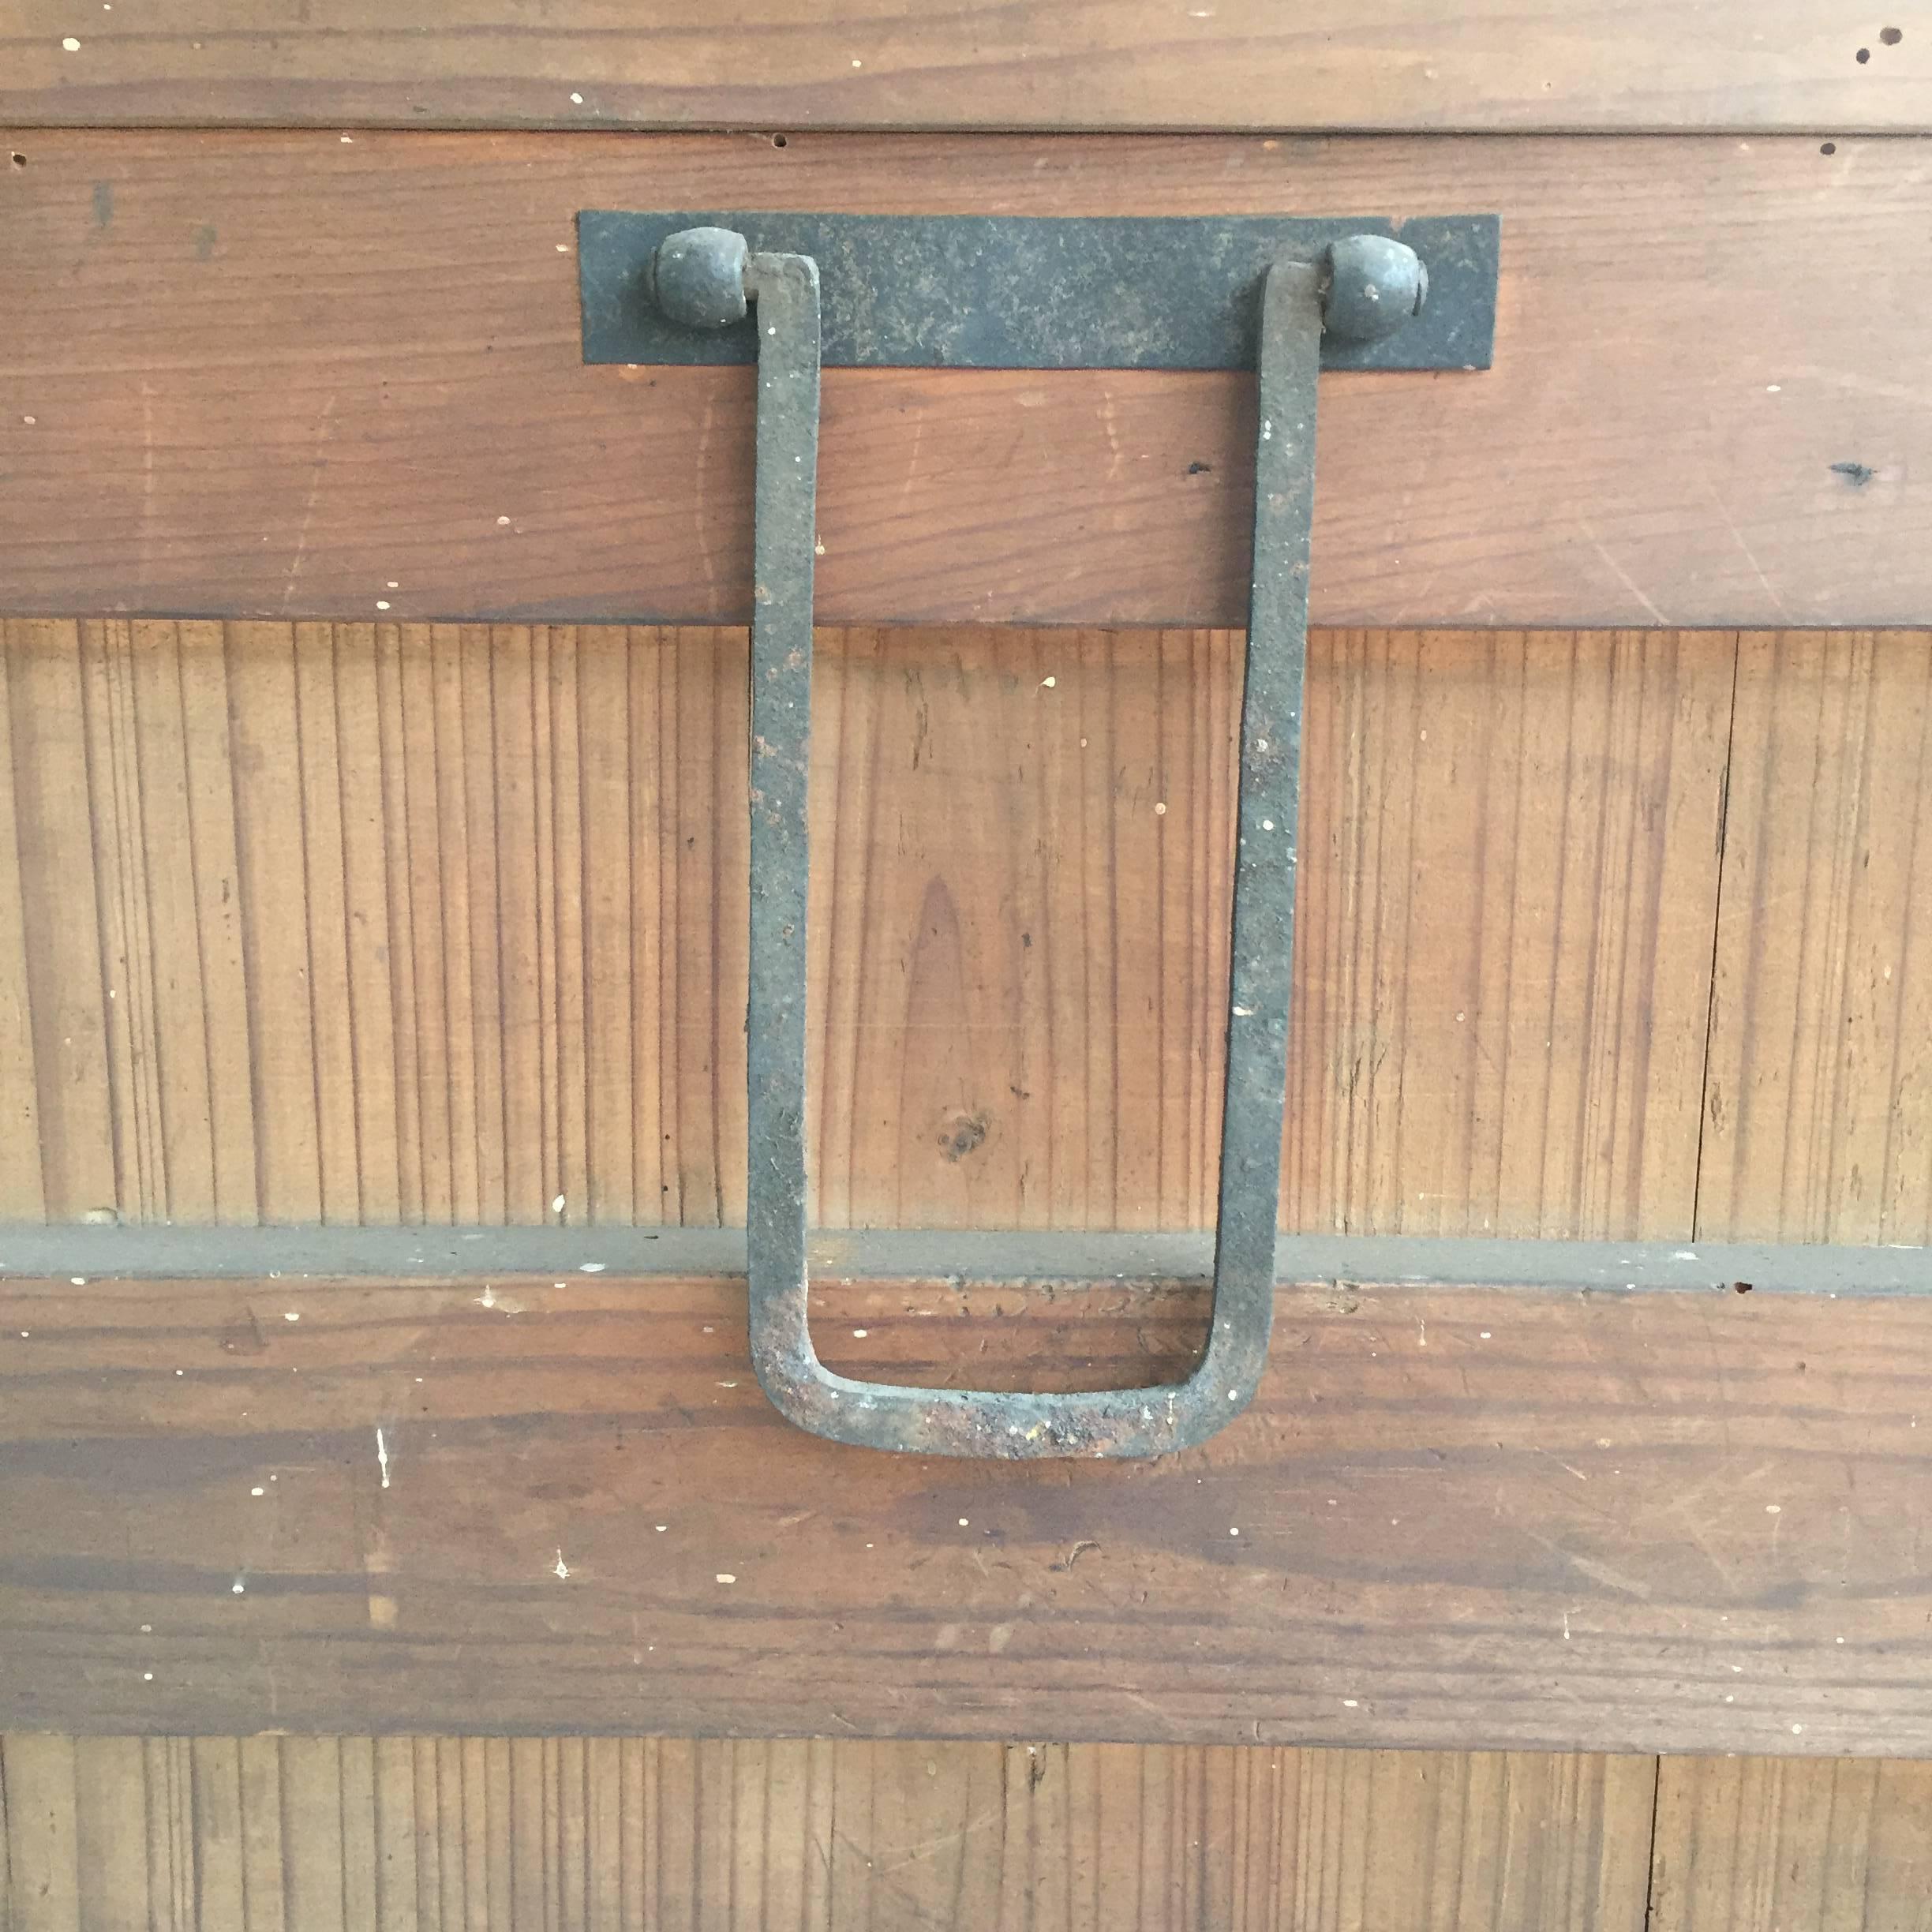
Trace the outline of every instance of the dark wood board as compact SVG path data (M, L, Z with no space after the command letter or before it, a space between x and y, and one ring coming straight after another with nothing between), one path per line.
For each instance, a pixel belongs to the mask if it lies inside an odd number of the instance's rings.
M9 300L0 317L0 608L52 613L741 620L748 609L751 381L745 370L586 369L580 361L572 218L584 206L788 206L932 212L1500 212L1504 253L1496 366L1485 373L1336 375L1324 382L1313 588L1316 619L1331 623L1807 625L1923 622L1932 611L1932 507L1908 479L1932 465L1932 399L1915 380L1932 267L1932 150L1914 140L1106 138L676 136L129 133L39 130L7 134L0 158ZM1245 622L1250 525L1252 381L1239 374L835 371L826 379L819 607L829 621Z
M1388 0L1371 12L1339 0L1282 7L1267 0L1013 0L997 7L941 0L884 9L799 1L561 0L534 10L513 0L312 0L267 10L248 0L177 0L162 17L46 0L12 0L0 28L0 115L67 122L966 128L1106 129L1866 129L1926 127L1932 20L1923 0L1897 0L1866 17L1817 0L1728 0L1687 8L1654 0L1610 9L1577 0L1446 6L1440 0Z
M1932 1677L1920 1551L1932 1471L1932 1304L1796 1297L1380 1290L1333 1284L1280 1293L1272 1367L1254 1409L1200 1451L1145 1465L949 1463L843 1449L793 1431L765 1402L745 1361L742 1286L576 1276L478 1285L8 1283L0 1292L0 1723L92 1732L409 1729L919 1735L1900 1754L1932 1747ZM1170 1372L1199 1335L1198 1292L827 1283L814 1300L826 1357L856 1373L1094 1385Z

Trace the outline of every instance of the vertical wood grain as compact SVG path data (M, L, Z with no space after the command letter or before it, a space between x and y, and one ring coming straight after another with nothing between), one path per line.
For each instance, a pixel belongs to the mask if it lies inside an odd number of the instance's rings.
M1711 1039L1698 1189L1698 1233L1803 1241L1922 1243L1932 1233L1932 822L1925 799L1932 774L1932 642L1922 633L1747 634L1741 642L1713 973ZM1923 1932L1932 1925L1932 1837L1925 1823L1930 1773L1921 1765L1687 1759L1665 1760L1660 1792L1653 1923L1658 1932L1735 1932L1772 1924L1791 1932Z
M40 1155L0 1166L6 1214L212 1220L736 1222L743 1215L744 640L736 631L259 623L10 624L7 865L18 870L17 923L0 918L0 1052L19 1066ZM1587 1234L1690 1230L1732 642L1687 634L1324 633L1313 640L1285 1218L1315 1227ZM811 1148L820 1221L1058 1226L1205 1226L1217 1168L1240 639L1230 634L977 630L828 633L820 652L811 957Z
M1932 1764L1900 1762L1688 1758L1663 1760L1658 1795L1651 1932L1926 1932L1932 1925Z
M1742 642L1717 954L1699 1213L1700 1234L1799 1240L1921 1243L1932 1237L1932 639L1922 632L1750 635Z
M1722 634L1325 633L1312 672L1305 782L1301 915L1288 1145L1289 1211L1301 1225L1360 1230L1591 1237L1690 1232L1732 645Z
M371 1926L402 1929L593 1928L594 1932L713 1932L752 1924L833 1932L912 1925L1009 1932L1326 1932L1395 1925L1422 1932L1638 1932L1643 1923L1655 1766L1649 1758L1215 1748L615 1739L66 1739L13 1735L3 1740L9 1923L32 1932L127 1926L233 1932Z

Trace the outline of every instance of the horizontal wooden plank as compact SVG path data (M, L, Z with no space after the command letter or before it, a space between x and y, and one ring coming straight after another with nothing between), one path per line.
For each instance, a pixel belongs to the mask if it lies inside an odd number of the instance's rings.
M13 1131L0 1136L0 1220L743 1224L747 841L744 635L711 631L12 621L1 627L0 1061ZM1284 1204L1290 1225L1327 1230L1676 1237L1691 1234L1733 640L1667 634L1317 634L1307 693L1300 920ZM814 1219L822 1225L1187 1229L1213 1219L1223 1046L1240 640L1226 634L1033 634L975 628L820 633L815 709L810 1101Z
M888 212L1501 213L1503 270L1496 368L1477 374L1338 375L1324 381L1312 597L1328 623L1829 624L1923 623L1932 612L1932 504L1908 480L1932 466L1932 397L1911 380L1932 268L1932 148L1915 140L1031 138L656 137L155 133L39 130L7 135L8 303L0 324L0 579L12 609L50 612L741 620L749 608L751 384L745 370L586 369L580 361L571 217L583 206L816 207ZM836 371L826 382L818 582L827 621L943 619L1237 623L1245 621L1250 531L1252 381L1237 374Z
M15 0L0 36L0 114L65 122L872 127L1087 129L1432 129L1925 128L1932 20L1923 0L1900 0L1867 23L1820 0L1734 0L1688 9L1649 0L1612 9L1572 0L1447 6L1440 0L1392 0L1369 14L1338 0L1283 9L1264 0L1223 0L1184 9L1148 0L1020 0L994 9L949 0L883 9L790 0L747 0L718 9L695 0L562 0L536 13L510 0L432 6L421 0L317 0L267 16L249 0L199 0L172 7L164 21L76 13L54 0Z
M1932 1488L1932 1305L1843 1298L1312 1288L1281 1292L1272 1366L1253 1409L1202 1449L1145 1465L938 1463L828 1445L781 1422L749 1372L738 1283L638 1283L581 1275L477 1285L6 1283L1 1290L0 1720L10 1727L125 1732L395 1728L910 1735L1900 1754L1932 1747L1932 1661L1919 1553ZM1198 1292L1097 1288L1073 1294L828 1282L814 1297L826 1355L852 1373L998 1384L1128 1383L1172 1371L1200 1334Z
M746 1926L928 1928L936 1932L1334 1932L1337 1927L1398 1926L1414 1932L1642 1932L1657 1765L1648 1758L1029 1744L475 1737L61 1738L13 1734L0 1746L0 1909L19 1932L84 1932L121 1923L162 1932L313 1932L556 1926L628 1932L736 1932Z

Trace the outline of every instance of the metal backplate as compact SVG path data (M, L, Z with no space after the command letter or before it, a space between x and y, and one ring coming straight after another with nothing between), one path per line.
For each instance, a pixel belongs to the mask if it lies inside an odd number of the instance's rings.
M1420 218L1399 226L1373 218L1181 217L1133 218L915 217L720 211L652 213L586 210L578 218L584 361L589 363L683 365L749 363L755 359L754 321L706 331L684 329L658 314L644 290L645 271L657 242L679 230L716 226L743 233L753 251L808 255L818 262L822 286L822 360L826 365L1014 369L1253 369L1257 357L1262 276L1278 259L1319 260L1324 245L1355 233L1396 234L1423 258L1430 281L1424 312L1388 339L1368 344L1324 339L1324 367L1398 370L1486 369L1491 361L1498 272L1499 219L1488 215Z

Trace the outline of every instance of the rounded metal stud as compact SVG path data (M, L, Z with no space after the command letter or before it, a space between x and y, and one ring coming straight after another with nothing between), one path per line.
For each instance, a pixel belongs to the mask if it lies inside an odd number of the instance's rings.
M673 322L693 328L717 328L743 320L748 312L745 275L749 249L746 238L737 232L716 227L698 227L672 234L660 243L652 256L646 280L650 297L661 312Z
M1328 333L1350 341L1373 342L1392 335L1410 317L1421 313L1428 287L1426 268L1413 249L1389 237L1357 234L1330 245L1325 256L1326 276L1322 296L1324 326Z

